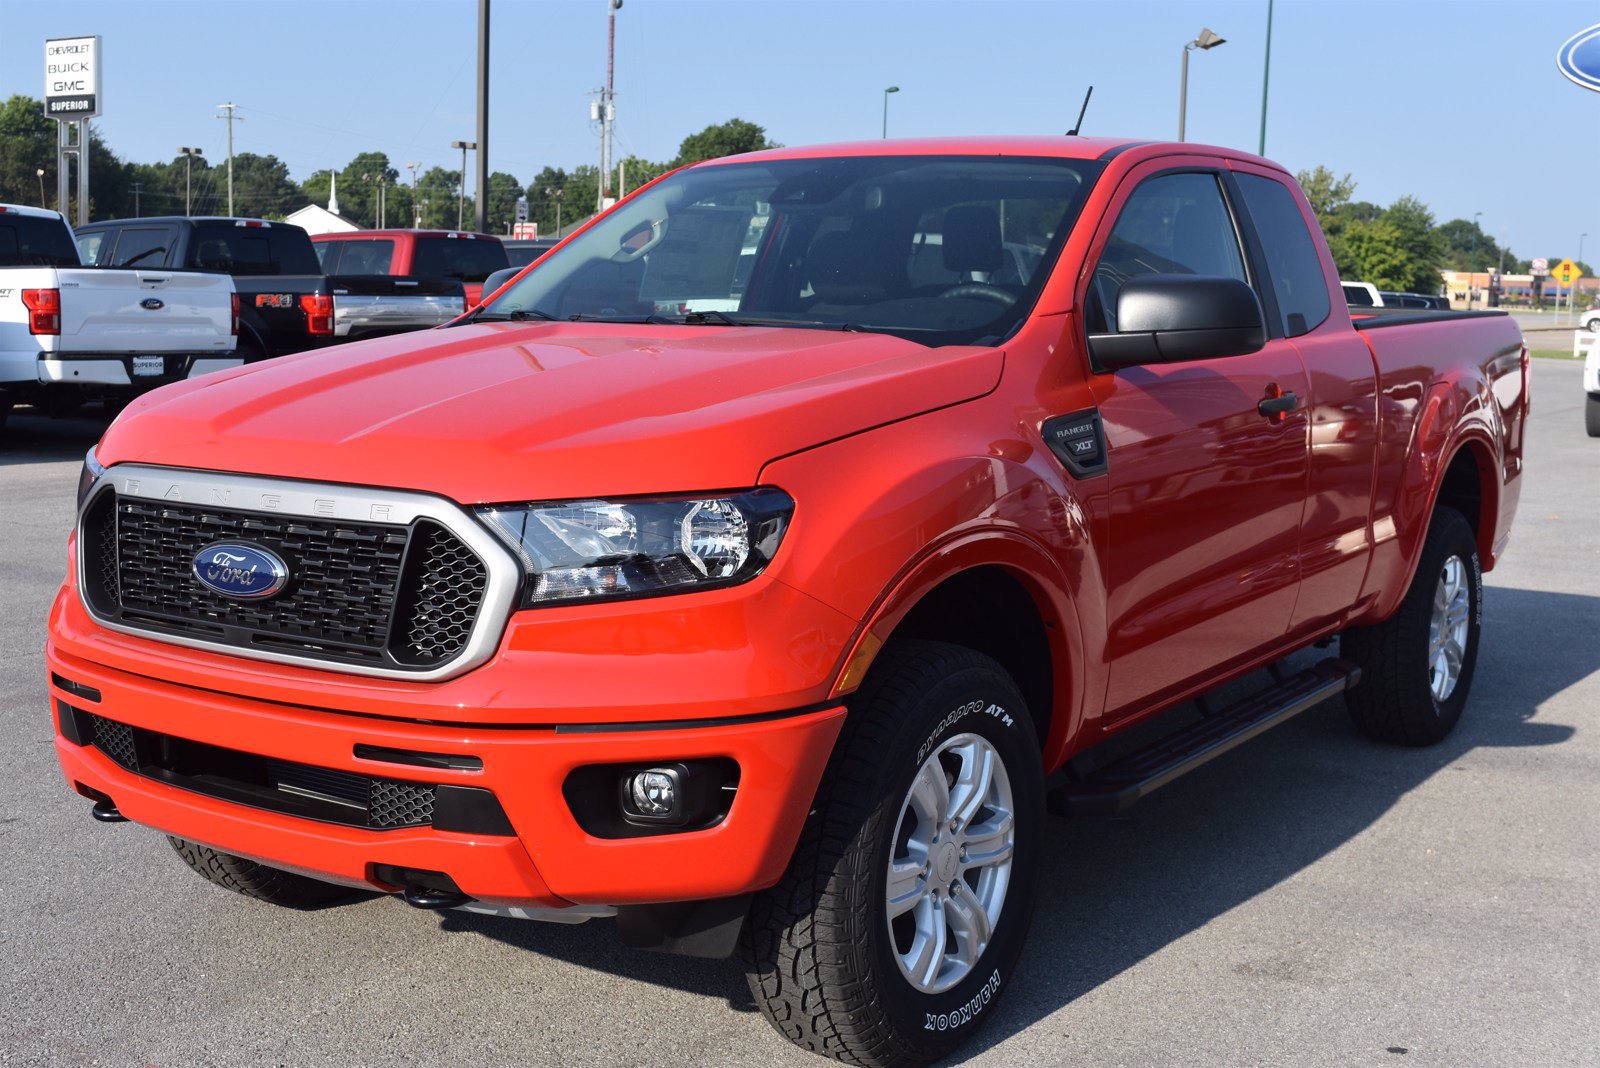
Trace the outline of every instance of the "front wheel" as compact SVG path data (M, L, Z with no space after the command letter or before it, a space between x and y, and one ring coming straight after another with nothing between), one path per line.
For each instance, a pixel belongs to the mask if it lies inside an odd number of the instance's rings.
M1022 950L1033 902L1043 797L1040 749L1025 702L1012 679L993 659L943 642L909 641L885 654L855 699L790 866L780 883L754 900L745 933L747 976L755 1000L776 1030L801 1047L850 1064L895 1067L927 1064L952 1052L991 1014Z
M1468 521L1456 510L1442 506L1434 512L1415 575L1397 613L1381 624L1344 631L1340 652L1362 669L1362 681L1344 696L1355 726L1368 736L1381 741L1416 746L1435 744L1449 735L1462 714L1474 673L1481 626L1483 584L1475 535Z

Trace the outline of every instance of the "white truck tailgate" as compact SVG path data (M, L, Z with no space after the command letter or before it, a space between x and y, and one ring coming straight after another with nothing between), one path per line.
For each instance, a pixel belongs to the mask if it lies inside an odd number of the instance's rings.
M61 268L58 273L61 292L61 332L52 348L59 353L155 354L172 353L232 352L237 339L232 335L232 279L226 275L149 269Z

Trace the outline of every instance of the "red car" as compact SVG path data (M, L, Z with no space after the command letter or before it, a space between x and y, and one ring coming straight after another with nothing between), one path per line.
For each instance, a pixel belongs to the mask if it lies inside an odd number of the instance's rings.
M798 1045L856 1064L911 1065L945 1056L992 1014L1023 949L1042 856L1059 845L1044 813L1110 814L1240 742L1340 692L1365 735L1405 746L1440 742L1464 713L1482 631L1482 576L1504 552L1520 490L1529 369L1518 326L1504 314L1380 310L1353 321L1310 206L1285 169L1228 148L1061 137L884 142L766 151L692 166L645 185L446 329L349 345L339 361L293 356L138 398L86 459L69 573L49 619L48 658L63 772L101 821L134 820L166 831L185 862L211 881L284 906L310 906L357 888L393 892L412 905L565 920L613 915L626 942L714 956L742 946L755 1003ZM1102 742L1248 674L1264 685L1131 753L1109 755ZM1337 638L1339 655L1285 669L1284 657Z
M460 231L385 229L314 235L312 239L324 273L331 275L414 276L429 279L458 279L464 284L468 308L478 304L486 277L511 265L504 246L497 236Z

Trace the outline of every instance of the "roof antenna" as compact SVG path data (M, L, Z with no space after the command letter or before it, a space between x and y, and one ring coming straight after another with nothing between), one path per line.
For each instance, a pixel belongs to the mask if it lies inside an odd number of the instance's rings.
M1094 87L1090 85L1086 93L1077 122L1073 128L1067 132L1066 136L1078 136Z

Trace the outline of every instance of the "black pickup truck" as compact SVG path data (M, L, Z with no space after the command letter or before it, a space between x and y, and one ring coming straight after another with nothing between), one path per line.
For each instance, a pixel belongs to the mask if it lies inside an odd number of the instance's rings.
M304 229L287 223L222 217L145 217L92 223L76 229L77 246L85 265L117 267L184 268L232 275L241 304L239 351L247 362L356 339L429 328L454 319L465 310L465 296L461 280L387 276L324 276L310 238Z

